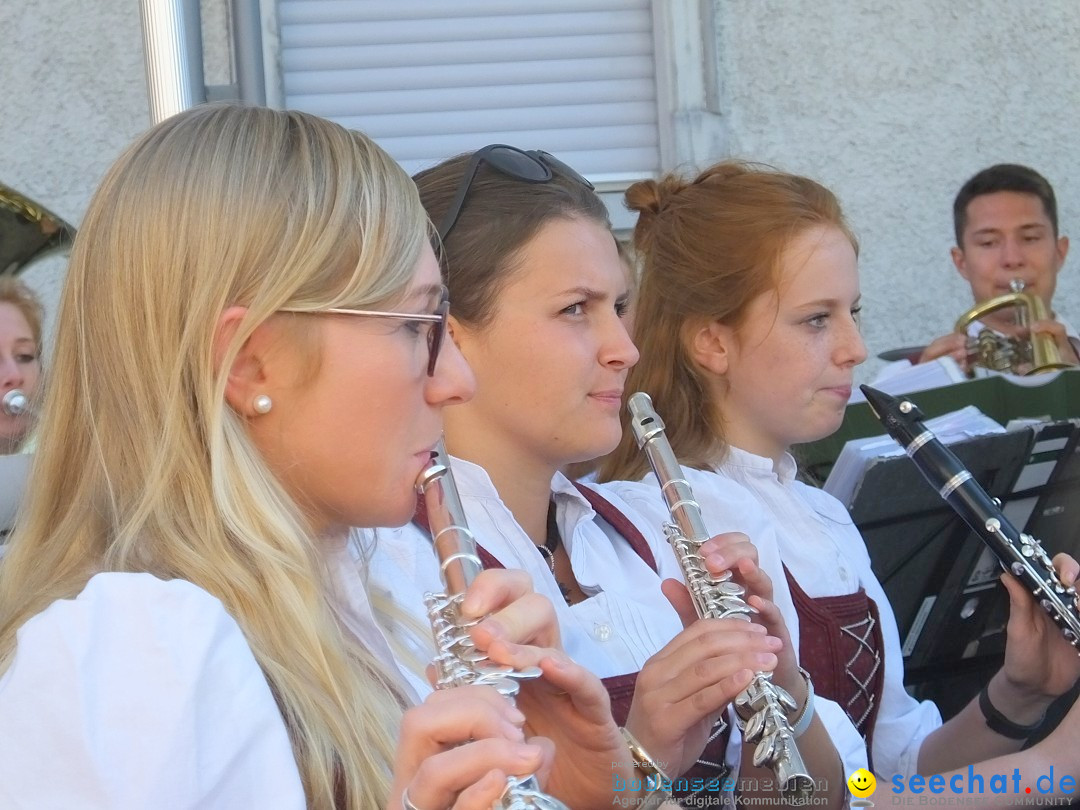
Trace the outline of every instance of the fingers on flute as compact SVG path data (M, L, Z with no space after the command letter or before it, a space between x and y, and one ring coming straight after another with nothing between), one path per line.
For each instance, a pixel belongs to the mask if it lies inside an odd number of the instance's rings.
M462 614L468 618L478 618L494 612L503 608L532 591L531 579L526 572L514 569L489 569L479 573L468 589L461 607Z
M767 635L762 627L733 619L709 619L682 633L646 663L638 679L635 703L640 699L647 716L663 716L665 725L686 728L725 707L748 685L755 671L772 671L777 665L781 639Z
M716 576L730 570L735 574L739 582L747 588L748 592L760 595L768 599L772 599L772 581L759 565L758 550L747 535L737 532L733 532L715 536L703 544L699 550L710 573Z
M661 584L661 590L679 616L684 628L692 626L699 618L692 598L684 582L672 579L666 579Z
M600 680L561 651L549 650L537 662L543 673L543 678L535 686L548 691L552 697L570 700L576 712L584 718L595 723L606 723L610 718L610 699L606 690Z
M786 641L790 638L783 615L774 602L756 595L748 597L747 602L758 613L754 620L764 626L768 632Z
M421 762L407 788L410 800L419 808L490 808L505 788L507 775L522 776L534 773L544 765L545 751L541 747L523 742L510 744L503 740L486 739L469 743L428 757Z
M488 772L480 781L462 791L453 805L453 810L488 810L496 805L506 788L507 775L498 769Z
M523 714L491 687L464 687L458 689L432 692L422 704L409 709L404 713L401 726L401 741L409 744L418 759L471 739L495 738L515 742L525 740L521 728L525 719Z
M561 643L557 619L553 606L545 597L532 591L531 580L526 572L515 570L491 570L480 573L470 588L462 606L462 614L467 618L486 617L470 631L470 635L481 649L487 649L497 639L519 644L534 644L544 647L561 647Z

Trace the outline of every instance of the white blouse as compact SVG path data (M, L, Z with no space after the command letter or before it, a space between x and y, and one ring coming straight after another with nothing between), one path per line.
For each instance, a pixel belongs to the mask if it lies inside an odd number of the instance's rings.
M600 678L637 672L644 662L682 630L681 620L658 588L657 575L605 521L597 520L594 510L566 477L557 473L552 483L557 523L577 581L589 599L567 606L548 563L502 501L484 468L454 457L451 464L469 525L481 546L507 568L524 570L531 575L534 589L554 604L565 652ZM353 530L369 558L370 588L384 593L403 611L427 626L423 593L443 589L428 533L413 523L398 529ZM660 538L659 523L654 531L618 498L608 498L641 529L656 559L660 578L681 578L681 570L666 543ZM431 657L431 641L426 635L420 648L424 657Z
M680 619L659 588L660 579L684 579L680 567L661 530L667 512L644 515L608 488L600 488L605 497L641 530L657 562L660 578L606 522L598 518L592 507L565 476L557 473L552 482L557 522L576 578L588 598L577 604L567 606L548 564L500 498L484 468L456 458L451 462L469 525L480 545L507 568L518 568L530 573L535 590L549 598L555 608L565 650L573 659L601 678L638 672L647 660L683 629ZM423 592L443 590L428 534L413 524L400 529L356 530L354 536L370 557L371 588L380 592L417 623L427 623L423 602ZM738 766L742 737L734 726L726 754L727 763ZM428 634L412 646L412 652L422 659L430 658L433 647ZM838 705L823 699L817 701L819 712L844 714ZM653 488L646 493L651 506L664 507L659 493ZM849 729L862 753L861 766L866 765L865 748L853 726ZM431 687L414 674L410 682L422 694ZM845 760L857 761L857 757L847 753Z
M0 808L82 810L111 808L228 809L255 807L277 810L303 810L306 800L286 727L268 684L239 627L215 597L183 580L162 581L149 574L104 573L94 576L75 599L58 600L19 628L13 662L0 678Z
M760 565L773 581L774 600L783 614L796 651L800 643L798 618L783 569L784 564L807 595L814 598L852 594L862 587L878 607L884 648L884 686L873 735L873 762L875 771L884 775L916 773L918 750L925 737L943 722L934 703L915 701L903 688L903 666L898 627L888 599L873 573L866 547L846 508L828 493L795 480L796 464L787 454L775 470L773 461L733 447L723 464L715 472L684 468L710 534L735 531L746 533L758 549ZM843 759L846 774L866 765L866 751L860 735L838 704L817 700L818 711ZM641 482L615 482L601 486L602 493L615 492L639 511L659 516L663 513L655 505L659 496L655 479L651 474Z

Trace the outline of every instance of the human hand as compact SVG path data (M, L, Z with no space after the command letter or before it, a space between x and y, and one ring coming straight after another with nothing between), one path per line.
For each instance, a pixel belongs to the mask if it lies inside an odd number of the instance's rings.
M1029 328L1031 334L1044 334L1052 337L1058 349L1062 362L1072 365L1080 365L1080 361L1075 348L1069 339L1064 324L1052 319L1045 319L1032 322Z
M388 807L394 810L403 807L402 795L407 791L410 802L424 810L489 810L505 789L508 775L518 776L539 773L541 780L551 766L552 748L542 740L526 742L522 727L524 715L493 689L486 687L463 687L458 689L434 692L421 704L404 713L395 759Z
M777 653L783 644L779 638L768 636L764 626L738 619L697 619L692 613L693 622L646 662L638 676L626 726L669 776L674 777L686 772L701 754L717 717L749 684L756 671L771 671L777 664ZM683 584L668 580L684 590Z
M995 701L1000 701L999 709L1015 722L1024 723L1025 719L1036 720L1047 702L1068 690L1080 676L1080 659L1075 648L1067 642L1061 631L1022 584L1010 574L1002 574L1002 580L1010 598L1010 606L1003 676L995 686ZM1068 554L1058 554L1052 559L1061 582L1066 586L1075 585L1080 569L1080 564ZM1006 707L1010 703L1017 708L1011 714Z
M469 587L460 608L462 618L466 620L481 619L479 623L470 629L470 636L480 649L488 652L497 641L548 648L562 649L558 621L553 606L547 598L533 591L531 577L522 570L490 569L480 573Z
M800 706L805 702L807 691L786 623L779 609L772 600L774 594L772 580L760 566L757 548L745 534L733 532L714 536L704 543L700 549L707 569L716 577L729 569L735 581L744 587L746 601L754 610L753 621L765 627L769 635L782 641L777 653L778 659L773 680L790 693Z
M968 346L968 337L965 333L953 332L946 335L936 338L923 350L916 363L920 364L931 361L948 355L954 359L963 371L968 372L970 365Z
M526 714L526 733L540 735L554 747L555 757L547 784L548 792L578 810L594 807L611 808L613 777L618 776L625 781L641 778L635 772L630 753L611 714L609 697L601 681L560 651L501 642L495 662L520 669L537 665L544 674L540 679L522 682L516 705Z

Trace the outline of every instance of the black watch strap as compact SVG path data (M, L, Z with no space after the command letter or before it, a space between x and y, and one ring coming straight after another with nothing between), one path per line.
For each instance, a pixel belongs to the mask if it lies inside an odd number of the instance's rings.
M1027 726L1020 725L1008 719L997 709L992 705L988 693L988 684L979 692L978 703L987 725L990 729L1000 735L1010 739L1023 740L1028 738L1038 730L1043 722L1042 718L1034 724Z

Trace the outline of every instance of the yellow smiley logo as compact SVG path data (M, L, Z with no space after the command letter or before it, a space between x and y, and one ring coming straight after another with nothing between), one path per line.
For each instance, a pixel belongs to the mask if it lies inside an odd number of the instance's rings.
M876 780L873 774L865 768L861 768L849 776L847 783L850 791L855 797L864 798L873 794L876 788Z

